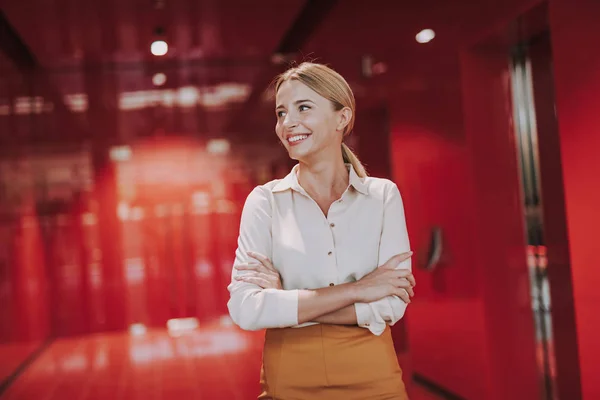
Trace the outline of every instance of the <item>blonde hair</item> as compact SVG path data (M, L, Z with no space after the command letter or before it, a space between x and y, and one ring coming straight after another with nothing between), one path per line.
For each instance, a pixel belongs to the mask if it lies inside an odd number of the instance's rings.
M344 78L338 73L332 69L324 65L310 62L304 62L299 65L291 68L278 76L275 80L275 92L277 92L282 84L286 81L291 80L296 80L304 84L317 93L331 102L336 112L348 106L352 112L352 116L349 122L344 129L343 136L345 137L351 133L354 125L356 104L353 92ZM351 164L358 176L363 177L367 176L366 170L358 158L345 143L342 142L341 149L344 162Z

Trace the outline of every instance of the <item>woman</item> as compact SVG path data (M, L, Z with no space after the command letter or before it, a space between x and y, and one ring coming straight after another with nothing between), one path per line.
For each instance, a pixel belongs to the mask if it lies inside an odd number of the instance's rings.
M312 63L303 63L281 74L276 81L276 133L291 157L299 162L286 177L255 188L248 197L243 209L228 305L232 320L245 330L266 329L261 376L262 393L258 399L407 399L389 327L402 318L416 283L411 273L409 244L402 201L397 185L388 180L368 177L358 159L342 141L352 131L355 115L355 100L350 87L341 75L326 66Z

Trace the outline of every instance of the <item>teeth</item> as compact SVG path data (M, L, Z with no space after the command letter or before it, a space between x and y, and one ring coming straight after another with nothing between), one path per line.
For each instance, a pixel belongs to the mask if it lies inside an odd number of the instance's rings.
M307 135L297 135L299 136L295 136L288 139L289 142L296 142L300 140L306 139L309 136Z

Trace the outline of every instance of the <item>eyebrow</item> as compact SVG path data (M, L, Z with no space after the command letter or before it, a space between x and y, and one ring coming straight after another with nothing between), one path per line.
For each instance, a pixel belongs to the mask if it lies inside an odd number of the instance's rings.
M302 99L294 102L295 105L305 102L310 102L314 104L315 104L312 100L306 99ZM284 106L280 104L276 108L276 110L282 108L284 108Z

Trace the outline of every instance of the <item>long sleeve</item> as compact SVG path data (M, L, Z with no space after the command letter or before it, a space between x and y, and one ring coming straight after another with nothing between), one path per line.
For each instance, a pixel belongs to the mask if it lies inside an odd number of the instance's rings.
M410 250L410 245L406 225L404 209L402 199L397 186L390 182L386 191L384 205L383 226L380 240L379 255L380 264L384 263L393 256ZM355 303L358 326L368 328L374 335L380 335L384 332L386 324L393 325L404 316L407 306L398 296L389 296L374 302L368 303ZM401 262L398 268L411 270L411 259Z
M248 251L253 251L272 258L271 208L268 189L258 186L247 197L242 213L238 241L231 282L228 286L230 297L228 304L229 313L234 322L244 330L258 330L268 328L287 327L297 325L298 305L298 290L288 290L264 289L256 285L235 280L235 276L246 272L236 270L234 266L252 261L247 254Z

